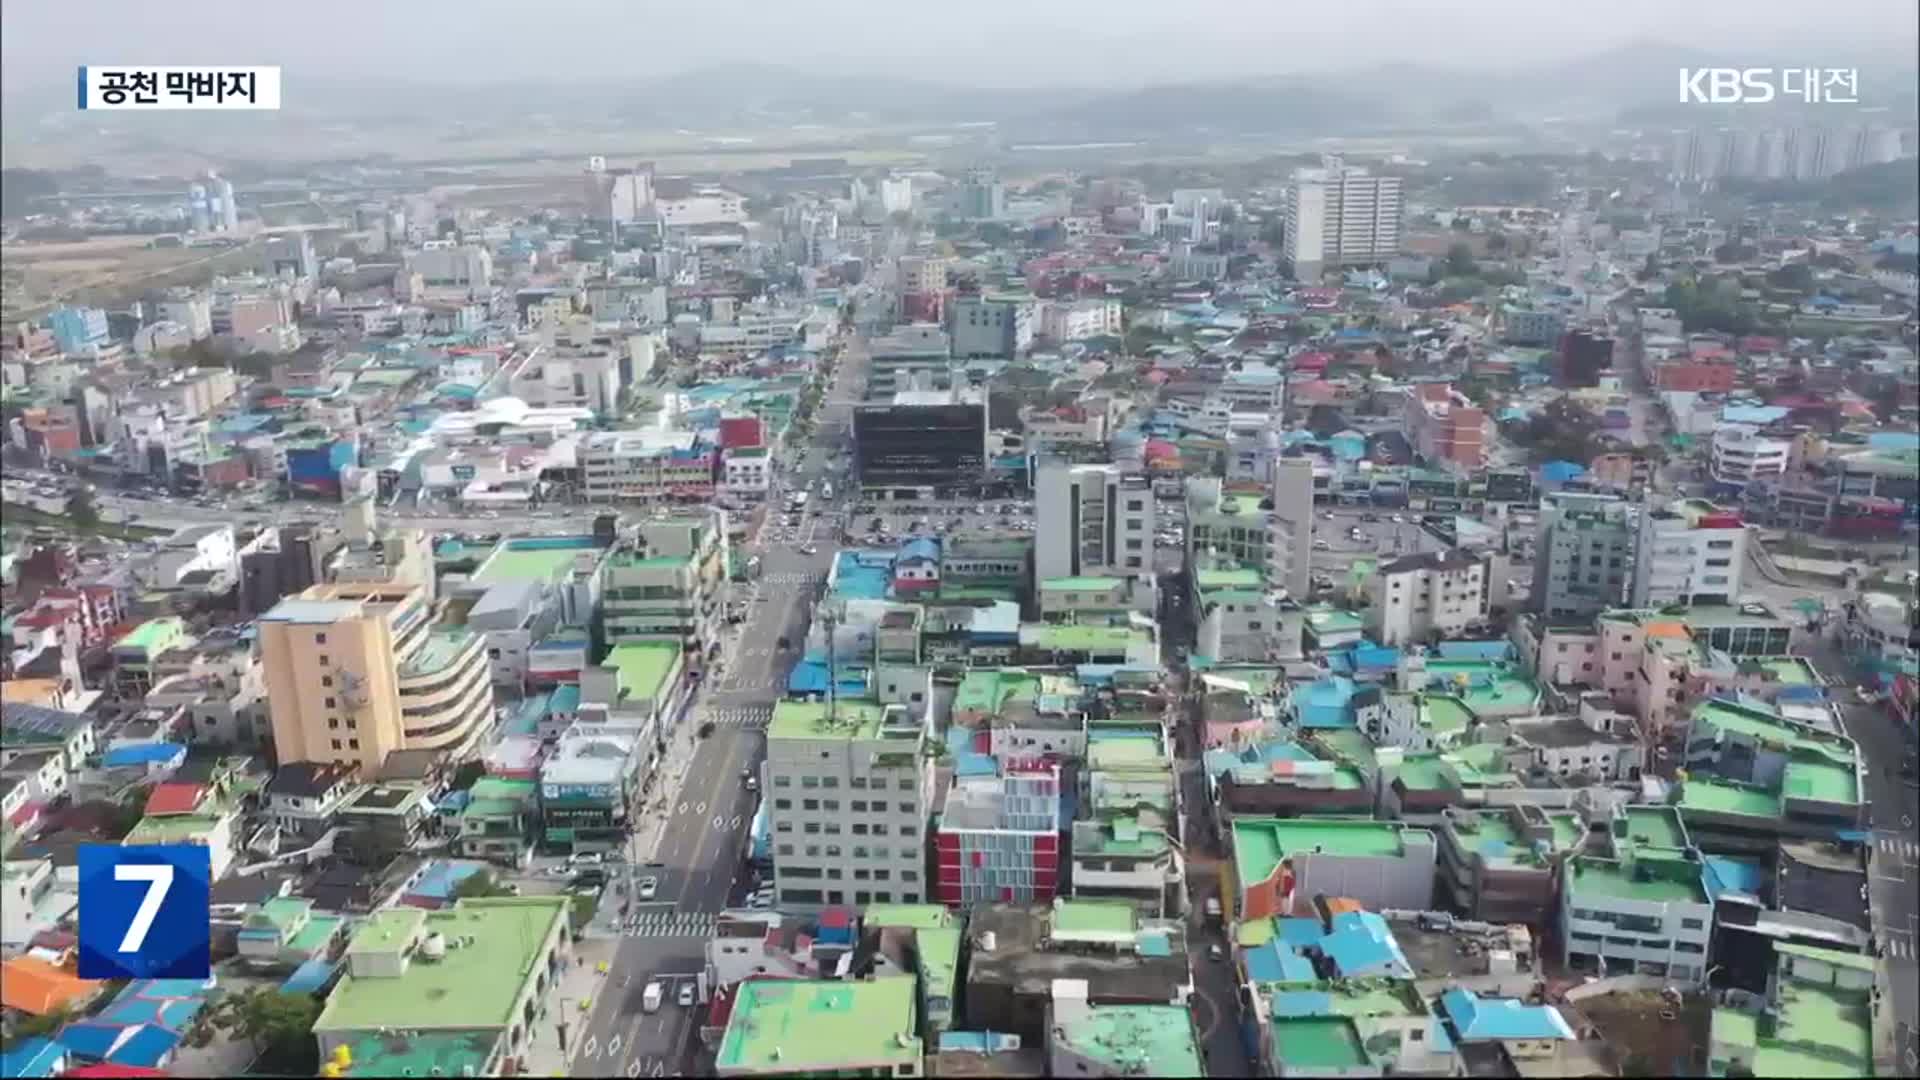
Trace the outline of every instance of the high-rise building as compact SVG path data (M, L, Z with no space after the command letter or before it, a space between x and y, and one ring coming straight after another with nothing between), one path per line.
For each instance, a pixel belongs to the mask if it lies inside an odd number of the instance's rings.
M1632 504L1614 495L1562 492L1541 497L1531 597L1533 607L1550 619L1583 618L1624 603L1631 578L1635 538Z
M828 702L784 700L776 704L768 727L764 782L769 804L769 824L774 845L774 881L781 910L804 910L829 905L924 902L929 894L925 875L926 828L934 783L934 761L925 754L928 717L915 715L905 706L846 699Z
M218 203L219 219L222 231L231 233L238 231L238 218L233 185L225 179L209 174Z
M1309 599L1311 584L1311 557L1314 522L1313 484L1314 480L1312 459L1302 457L1281 457L1272 461L1275 547L1272 569L1276 585L1284 587L1293 598L1302 603Z
M608 227L616 227L638 221L654 202L654 169L651 163L644 163L632 169L608 168L604 157L597 155L589 158L583 181L587 205L587 218Z
M1671 605L1730 604L1739 597L1743 573L1747 532L1738 514L1699 500L1679 500L1662 509L1645 509L1639 515L1630 600L1633 607L1663 607Z
M952 908L985 903L1031 903L1052 901L1060 882L1060 764L1039 758L1005 763L999 775L956 778L947 794L934 838L935 900Z
M264 613L258 622L262 664L278 762L354 762L366 776L378 771L388 755L399 750L432 750L456 760L473 755L490 729L493 716L490 670L484 637L463 627L436 626L427 589L414 584L358 582L313 586Z
M1401 237L1401 181L1398 177L1372 176L1365 168L1349 167L1336 158L1329 158L1321 169L1296 169L1286 195L1283 259L1296 281L1317 281L1325 268L1385 262L1399 252Z
M952 356L963 359L982 358L1015 359L1031 347L1040 307L1035 297L1024 294L991 294L956 298L947 307Z
M863 490L895 496L932 496L957 488L981 484L986 480L988 423L986 396L971 390L953 391L901 391L890 404L868 404L855 407L853 419L855 471Z
M955 185L951 206L954 217L970 220L996 220L1005 216L1005 190L994 169L987 166L977 166L967 170L961 183Z
M1058 578L1151 574L1154 566L1155 504L1149 479L1142 475L1127 475L1118 465L1074 465L1059 461L1042 462L1036 480L1035 574L1037 583Z

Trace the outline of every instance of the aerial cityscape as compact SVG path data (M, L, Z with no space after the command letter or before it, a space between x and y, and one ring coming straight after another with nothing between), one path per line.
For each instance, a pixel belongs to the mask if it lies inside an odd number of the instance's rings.
M1620 4L1564 14L1503 0L1311 10L1204 0L1162 11L1122 0L895 12L827 0L796 7L342 2L309 13L206 0L156 21L115 1L6 7L0 110L0 1076L1920 1077L1920 52L1911 2ZM163 883L102 952L96 863L124 850L129 863L190 851L205 879L180 938ZM197 974L167 975L136 945L157 925Z

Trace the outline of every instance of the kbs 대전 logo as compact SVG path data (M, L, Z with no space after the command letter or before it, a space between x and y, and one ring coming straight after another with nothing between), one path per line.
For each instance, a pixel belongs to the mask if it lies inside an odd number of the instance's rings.
M1679 99L1681 103L1732 104L1762 104L1793 99L1808 103L1858 104L1858 69L1783 68L1684 68L1679 70Z

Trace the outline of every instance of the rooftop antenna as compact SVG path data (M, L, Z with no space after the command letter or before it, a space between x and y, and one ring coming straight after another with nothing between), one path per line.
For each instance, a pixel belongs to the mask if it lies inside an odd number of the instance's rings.
M836 720L837 690L837 671L835 641L834 633L837 621L837 613L831 603L822 606L822 620L825 628L828 675L827 702L827 720L830 727Z

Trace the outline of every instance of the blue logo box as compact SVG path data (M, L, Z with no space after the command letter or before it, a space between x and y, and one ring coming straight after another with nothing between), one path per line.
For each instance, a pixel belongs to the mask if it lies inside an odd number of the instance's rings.
M189 844L160 845L83 845L78 848L79 894L79 975L86 979L207 979L210 974L210 859L207 847Z

